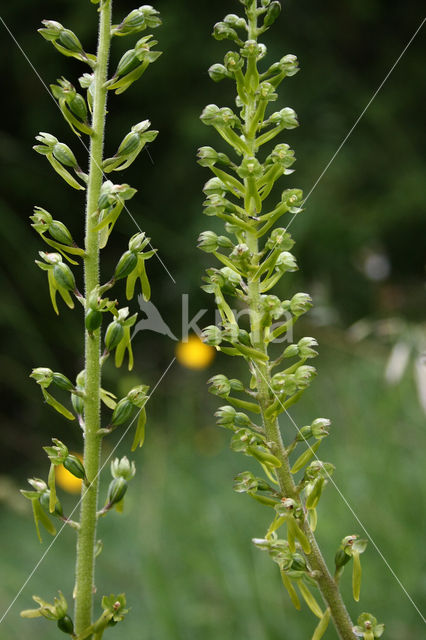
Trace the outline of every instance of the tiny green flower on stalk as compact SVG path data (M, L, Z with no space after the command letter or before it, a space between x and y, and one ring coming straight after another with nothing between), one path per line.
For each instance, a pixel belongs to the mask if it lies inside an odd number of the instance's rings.
M115 350L115 365L120 367L127 352L130 370L134 365L130 331L138 315L131 314L128 307L119 308L118 301L105 297L106 292L125 279L127 300L134 298L136 282L140 280L143 296L148 300L151 290L144 262L155 254L145 233L140 232L130 238L128 251L119 259L112 279L102 286L99 280L100 251L105 248L125 205L137 192L127 183L116 184L104 178L104 173L123 170L130 166L145 146L156 138L158 132L150 129L150 121L146 119L133 126L112 158L105 159L103 153L108 90L121 93L132 85L161 54L154 50L156 43L150 34L142 36L119 60L112 78L108 80L107 73L112 36L128 36L161 25L158 11L149 5L143 5L112 27L112 0L91 0L100 16L97 55L87 53L77 34L57 21L44 19L40 34L62 54L89 65L91 71L80 76L79 83L84 92L78 92L75 84L63 76L50 86L62 116L76 136L88 135L90 143L88 174L83 171L71 146L49 133L41 132L36 138L35 152L45 156L56 172L74 189L85 192L86 212L84 228L70 228L41 206L36 206L30 219L32 226L49 248L46 252L40 251L36 265L47 274L49 292L54 312L59 315L58 295L71 310L75 307L74 297L83 308L85 349L85 368L76 375L75 383L68 377L47 367L35 367L30 376L40 387L45 402L68 421L78 420L84 445L84 459L70 452L68 443L56 438L45 449L50 465L46 480L39 478L28 479L32 489L20 491L31 502L36 532L41 543L41 528L52 535L56 534L55 519L73 528L77 537L77 556L74 591L75 609L72 618L62 592L51 604L34 595L39 608L23 611L21 615L28 618L41 617L56 622L58 630L77 640L101 640L104 631L122 621L127 612L125 594L104 596L101 600L103 612L97 620L93 619L93 603L96 591L94 576L95 561L102 549L96 537L96 521L114 508L120 513L128 486L136 471L135 464L125 457L113 460L105 507L97 512L102 440L137 412L132 451L144 444L148 385L138 385L120 400L101 384L102 366L110 354ZM80 521L73 521L65 515L56 486L56 470L61 465L82 483ZM78 289L80 261L84 265L84 296ZM104 428L101 423L101 402L109 414ZM59 394L69 394L70 409ZM105 316L109 318L105 334L101 328ZM100 357L102 336L105 341L105 351ZM85 232L84 243L79 237Z
M265 477L246 471L235 477L234 489L251 497L273 511L272 521L264 538L252 540L259 549L267 551L280 570L282 581L294 606L299 610L304 602L318 619L312 638L318 640L323 637L331 618L341 640L355 640L357 627L353 626L339 589L339 579L345 564L353 559L353 599L359 600L361 575L360 556L367 543L354 536L347 537L336 555L336 574L332 576L323 558L314 533L317 522L317 508L324 490L334 470L334 465L317 459L317 453L329 434L329 419L317 418L294 434L288 434L290 442L285 446L277 418L299 400L313 382L317 371L309 362L318 355L316 338L305 336L282 347L275 345L313 305L309 294L301 292L284 301L271 292L281 279L299 269L293 252L294 241L284 226L277 226L281 216L299 215L303 209L303 192L295 187L278 192L279 179L293 175L295 155L289 144L278 138L282 132L289 132L299 125L297 114L288 106L273 110L282 80L296 74L299 69L296 57L290 54L267 66L267 47L257 39L277 21L281 11L281 2L266 0L239 0L244 7L244 16L230 14L214 26L213 35L217 40L230 40L235 50L227 51L222 62L211 65L209 72L213 82L233 80L236 89L235 110L212 103L202 110L201 121L215 129L228 148L200 147L197 161L214 175L204 186L204 214L218 217L225 225L225 235L209 230L202 232L198 240L199 249L217 258L222 268L207 268L203 290L214 295L220 318L217 326L211 325L202 330L202 340L227 355L244 358L249 371L248 384L219 373L209 380L209 391L230 403L216 411L218 425L231 431L231 449L255 459ZM234 307L249 311L249 327L240 327ZM319 589L325 606L317 601L312 588Z

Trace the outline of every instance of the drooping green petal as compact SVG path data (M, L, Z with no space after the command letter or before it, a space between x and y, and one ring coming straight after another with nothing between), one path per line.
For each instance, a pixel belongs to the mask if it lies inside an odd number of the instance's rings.
M326 630L327 630L331 615L330 608L327 608L324 613L317 626L312 637L312 640L321 640Z
M45 399L47 403L51 406L57 411L69 420L74 420L75 416L52 396L52 395L48 393L46 389L42 388L42 392Z
M52 513L54 512L56 503L56 496L55 473L55 465L52 463L50 466L48 477L48 486L50 490L49 501L49 512Z
M355 601L357 602L359 601L361 585L361 580L362 572L361 567L360 554L354 550L353 551L352 555L353 559L352 584L353 596Z
M323 616L323 612L315 598L307 586L302 579L298 579L298 585L299 589L306 603L311 610L320 620Z
M301 605L296 591L290 579L282 569L280 572L283 583L289 594L291 600L294 606L297 610L301 610Z
M131 447L131 451L134 451L138 446L141 447L143 446L145 438L145 430L146 420L147 420L145 407L142 407L139 413L136 430L133 442Z

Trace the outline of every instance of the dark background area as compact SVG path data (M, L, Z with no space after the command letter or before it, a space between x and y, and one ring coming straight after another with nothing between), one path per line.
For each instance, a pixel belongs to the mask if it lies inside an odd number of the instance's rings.
M372 321L398 315L408 327L416 327L425 317L424 279L426 222L425 209L426 132L424 110L426 100L425 61L425 28L422 29L308 200L306 208L291 227L300 273L283 282L279 292L312 291L318 310L316 320L327 328L308 327L310 332L323 331L325 380L311 404L328 394L328 406L339 405L335 390L338 378L347 374L347 391L354 390L347 408L353 421L364 419L356 412L371 381L371 407L383 391L380 380L387 352L376 342L361 353L346 341L345 329L363 317ZM31 148L38 131L48 131L71 146L84 169L87 156L23 54L0 23L0 71L3 84L0 127L1 341L0 368L0 462L3 475L11 475L21 486L27 476L45 473L45 459L40 447L53 435L79 447L79 434L60 421L40 401L39 389L27 377L34 366L46 366L72 377L82 368L81 310L70 312L63 304L59 321L51 308L45 276L32 262L44 247L27 220L34 205L43 207L67 224L76 240L82 242L84 193L71 190ZM202 216L202 184L211 176L195 163L196 148L208 144L221 149L214 131L198 121L202 108L210 102L233 107L234 86L228 80L214 85L206 72L211 63L221 62L229 44L211 39L212 25L227 13L240 13L241 5L235 1L158 1L164 24L154 33L164 54L139 81L121 96L110 96L106 151L111 156L132 125L148 117L161 134L127 171L112 178L139 188L128 209L151 238L175 283L156 258L148 263L154 302L176 335L181 334L181 295L188 292L191 312L209 307L212 321L211 299L199 290L203 268L212 262L195 248L199 232L216 224ZM379 0L330 0L326 2L288 0L276 25L265 35L269 64L290 52L298 55L302 71L282 84L277 108L290 105L298 114L301 126L282 137L297 154L296 173L281 180L282 188L301 187L307 194L425 16L420 3ZM215 403L207 398L204 382L211 372L186 372L177 364L152 401L151 417L157 431L152 448L161 457L179 427L177 459L164 462L178 472L196 449L197 455L210 448L219 473L225 474L228 493L231 474L222 459L222 442L210 429ZM74 83L86 69L79 62L62 56L36 33L42 18L55 19L76 32L88 51L95 50L96 9L86 0L3 4L1 16L47 86L63 75ZM141 377L153 386L173 356L175 344L163 336L148 332L135 341L135 381ZM103 277L107 278L136 226L124 211L103 257ZM381 413L378 428L385 430L387 421L409 431L403 401L417 405L410 384L391 417ZM394 629L391 639L420 637L420 623L405 601L399 616L413 621ZM108 365L105 380L115 390L128 387L131 378L123 371L120 379ZM137 38L129 37L115 40L111 68ZM159 630L158 640L193 637L170 624ZM394 459L387 449L387 457L378 464L384 475L369 479L386 490L387 461ZM372 279L368 266L377 258L386 268L381 279ZM115 1L116 23L135 6L131 3ZM293 632L282 635L265 621L265 638L298 638ZM407 530L416 522L414 497L408 499ZM366 504L373 500L367 486L355 482L346 488L364 492ZM241 618L244 606L232 602L229 610ZM422 425L423 416L416 407L411 424ZM372 592L383 590L378 567ZM356 479L358 468L343 460ZM371 446L381 447L381 436L376 436ZM195 568L204 565L190 554ZM370 436L364 424L365 448ZM390 537L406 535L395 529ZM346 432L341 442L352 441ZM371 354L379 359L368 364ZM328 409L312 407L321 414Z

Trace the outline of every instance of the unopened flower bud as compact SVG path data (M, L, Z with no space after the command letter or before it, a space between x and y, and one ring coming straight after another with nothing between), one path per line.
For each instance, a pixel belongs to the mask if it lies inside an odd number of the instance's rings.
M126 397L118 402L113 412L111 420L111 424L114 426L118 426L123 423L127 421L130 417L134 409L134 404Z
M303 293L298 293L293 296L290 302L290 309L292 314L297 317L308 311L312 306L312 300L309 294Z
M230 382L227 377L221 374L217 374L219 375L214 376L207 381L211 385L209 389L210 393L220 396L224 397L228 396L231 390L231 386Z
M130 481L134 476L136 472L135 462L130 462L125 455L122 459L116 458L111 462L111 473L114 478L123 477L126 481Z
M218 82L226 78L232 77L232 76L223 64L212 64L208 70L209 76L214 82Z
M90 334L99 329L102 323L102 312L96 309L89 308L85 316L85 324L86 328Z
M295 112L292 108L286 107L281 110L272 114L266 122L269 124L273 124L280 127L287 129L292 129L297 127L299 123L298 124L297 116Z
M290 250L295 244L290 234L286 232L285 228L277 228L272 231L264 247L269 250L280 249L286 251Z
M64 262L60 262L55 264L53 268L53 275L55 280L58 285L69 291L76 291L76 284L74 276L70 268Z
M53 219L49 226L49 232L53 239L60 243L70 246L73 245L73 239L67 227L61 222Z
M74 625L72 620L68 614L57 620L57 627L63 632L67 634L72 635L74 634Z
M78 53L84 53L83 47L80 42L75 33L68 29L63 28L60 33L58 41L64 48L71 52Z
M281 4L277 1L273 1L269 6L264 19L264 26L268 27L272 25L276 20L280 14L281 10Z
M146 385L140 385L135 387L129 391L127 395L127 399L135 406L141 409L145 404L147 400L147 393L150 388Z
M276 270L282 273L289 272L293 272L298 269L296 261L294 256L290 253L286 251L282 251L279 255L276 261L275 266Z
M249 58L254 58L255 60L259 60L265 56L267 52L266 47L264 44L256 42L255 40L247 40L241 50L241 56Z
M205 184L203 188L203 192L208 196L212 195L216 195L223 196L228 190L224 182L218 177L215 177L208 180Z
M299 367L294 374L296 383L299 388L304 388L308 386L316 374L316 370L313 366L304 365Z
M73 168L77 168L78 166L75 156L71 150L66 144L59 142L53 146L52 152L54 157L62 164Z
M208 253L216 252L219 246L218 243L218 237L216 233L212 231L203 231L198 238L198 248Z
M136 268L138 260L137 254L131 251L126 251L121 257L115 269L113 277L116 280L118 280L126 277Z
M219 408L214 414L217 418L217 423L222 426L229 428L233 424L237 413L233 406L226 405Z
M66 458L63 463L64 468L68 470L71 474L80 479L84 479L86 477L86 473L83 465L80 459L73 454L69 454Z
M239 69L243 67L244 62L240 55L236 52L232 51L226 54L224 60L224 64L228 72L235 73Z
M44 510L48 513L50 512L50 505L49 507L50 499L50 490L46 489L40 496L39 501ZM59 517L63 517L63 510L61 504L57 498L54 508L53 515Z
M220 328L214 325L210 325L203 329L201 336L202 341L206 344L210 346L218 346L222 341L222 332Z
M130 239L129 244L129 251L134 252L140 252L150 243L150 238L147 238L145 232L141 232L136 234Z
M114 320L113 322L108 325L105 336L105 345L108 352L113 351L118 345L124 337L124 329L121 323Z
M213 32L213 37L217 40L229 39L237 43L241 43L241 41L236 30L234 29L228 24L224 22L219 22L214 25Z
M55 385L64 390L69 391L74 390L75 386L66 376L61 373L57 372L53 372L52 379Z
M282 393L288 396L293 395L297 390L297 385L295 379L294 374L277 373L272 377L271 382L271 386L274 391L278 393Z
M234 479L233 490L238 493L256 492L258 488L258 481L252 472L246 471L238 474Z
M300 358L306 359L316 357L319 353L313 348L319 345L316 339L312 337L305 337L298 341L298 350Z
M128 487L126 480L122 477L118 477L113 479L109 486L108 490L107 499L107 504L111 506L118 503L123 499Z

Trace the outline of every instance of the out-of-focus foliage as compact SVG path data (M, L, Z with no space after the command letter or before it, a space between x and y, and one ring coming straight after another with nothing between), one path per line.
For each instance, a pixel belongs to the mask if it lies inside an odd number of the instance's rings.
M104 555L97 581L106 585L119 585L133 594L127 601L133 612L123 623L122 633L125 640L240 640L306 640L312 634L310 615L302 616L292 607L269 558L253 549L250 540L267 522L268 510L228 489L233 477L246 466L229 448L227 432L214 425L215 400L204 394L203 374L176 368L163 383L171 388L168 402L159 394L153 397L146 443L138 455L138 473L127 494L124 513L103 523L104 551L124 539L119 553ZM315 331L322 346L318 376L310 392L292 414L299 426L310 423L318 408L332 420L333 437L327 440L326 459L332 459L340 471L333 478L419 608L426 598L425 585L419 569L424 563L425 553L421 530L424 519L419 508L426 498L422 460L424 445L424 418L411 383L406 377L398 388L389 388L382 378L387 354L372 344L358 344L355 353L347 353L348 343L336 332ZM16 496L16 489L0 479L2 535L0 602L1 616L48 545L40 546L32 528L30 508L25 515L4 506L5 494ZM386 640L416 640L422 637L424 623L371 543L364 569L363 598L386 625ZM41 591L54 597L58 566L65 575L73 571L73 531L65 529L1 625L0 637L9 640L57 640L56 629L40 620L38 625L18 618L18 611L27 605L31 594ZM366 536L335 488L330 485L320 506L318 533L327 560L332 564L337 542L348 530ZM280 421L284 438L288 443L296 433L290 421L283 416ZM355 619L363 609L350 599L350 581L345 586L348 603ZM69 514L78 497L61 495L65 511ZM224 366L219 357L210 373L217 373ZM124 454L132 436L128 439L114 455ZM327 640L337 640L333 628L327 629ZM63 585L65 596L71 601L71 585ZM351 371L351 385L347 381L341 371ZM101 488L101 496L106 496L107 482Z

